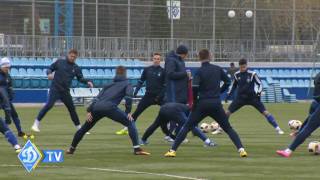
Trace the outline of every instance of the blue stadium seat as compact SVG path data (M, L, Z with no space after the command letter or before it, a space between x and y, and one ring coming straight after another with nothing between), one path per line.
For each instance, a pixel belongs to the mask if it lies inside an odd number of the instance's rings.
M304 75L302 69L297 69L297 72L295 77L304 77Z
M106 78L112 79L113 78L113 74L111 70L109 69L105 69L105 72Z
M23 78L21 75L20 77L19 70L15 68L12 68L10 72L11 75L13 79L13 86L16 88L22 88L23 82Z
M97 69L97 76L100 78L105 78L106 75L104 70L102 69Z
M111 67L112 65L112 60L108 59L105 59L105 63L106 67Z
M120 63L119 59L112 59L111 64L111 66L115 67L120 65Z
M83 61L83 65L84 67L88 67L91 66L91 63L89 59L84 58Z
M134 79L135 78L134 73L132 69L128 69L127 72L127 77L130 79Z
M131 59L127 59L127 65L130 67L134 67L135 65L134 61Z
M290 70L289 69L285 69L283 72L283 76L281 77L290 77Z
M98 59L97 58L96 63L95 65L101 67L105 67L106 65L104 59Z
M94 69L90 69L90 77L93 78L98 78L98 75L96 70Z
M87 69L82 69L83 76L86 78L89 78L90 76L90 71Z
M140 78L141 77L141 73L139 69L134 69L134 74L135 78Z
M297 73L297 70L295 69L291 69L290 72L290 77L296 77Z
M278 74L278 69L272 69L272 77L278 77L279 73Z
M42 58L37 58L36 63L38 66L45 66L45 60Z
M45 60L45 64L46 66L50 66L53 62L54 61L50 58L46 57Z
M36 59L34 58L29 58L28 62L27 60L27 65L32 66L38 65Z

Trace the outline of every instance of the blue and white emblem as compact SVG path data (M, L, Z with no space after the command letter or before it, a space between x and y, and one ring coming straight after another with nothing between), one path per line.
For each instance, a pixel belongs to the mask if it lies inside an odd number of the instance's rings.
M38 164L41 160L42 158L42 154L34 144L29 140L27 142L21 151L18 155L18 157L22 164L29 173L34 169L36 168Z

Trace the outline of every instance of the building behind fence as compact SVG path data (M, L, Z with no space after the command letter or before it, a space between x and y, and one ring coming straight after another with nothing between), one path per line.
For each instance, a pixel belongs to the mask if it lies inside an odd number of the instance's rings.
M182 43L187 45L190 49L190 60L196 59L196 52L202 48L208 48L215 53L215 61L233 61L241 57L245 57L252 61L312 61L316 59L319 51L320 21L320 0L180 0L47 0L1 0L0 5L0 56L8 55L13 56L62 56L67 49L72 47L78 49L83 57L118 57L148 59L151 53L155 51L165 53ZM232 9L235 13L235 17L230 18L227 13ZM254 12L252 17L245 16L248 11Z

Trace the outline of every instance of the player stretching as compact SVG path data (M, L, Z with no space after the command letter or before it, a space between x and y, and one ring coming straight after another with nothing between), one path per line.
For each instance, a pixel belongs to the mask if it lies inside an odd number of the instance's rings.
M314 82L314 86L315 84L313 95L314 100L311 105L310 108L308 116L302 126L296 134L295 133L296 136L292 143L291 143L287 149L283 150L279 150L278 149L277 154L284 157L289 158L293 152L300 145L320 126L320 108L319 104L320 100L320 74L319 72L315 78Z
M158 115L156 119L153 123L145 132L141 140L141 143L145 145L148 144L147 140L154 132L158 127L161 127L168 135L169 131L167 128L167 124L171 121L176 122L174 123L178 124L177 128L177 132L179 132L184 124L187 120L190 112L188 106L184 104L178 103L167 103L161 107ZM192 131L194 135L199 137L205 144L205 147L213 147L217 145L212 141L199 129L197 125L192 126ZM169 135L174 139L176 138L172 135Z
M256 108L260 113L264 115L268 122L274 127L278 134L284 134L284 133L278 125L275 119L272 114L267 111L263 103L262 103L260 98L262 90L262 84L258 76L255 72L248 70L247 64L247 60L243 59L242 58L239 62L239 66L240 70L239 71L235 73L234 78L231 89L230 90L226 99L228 99L237 88L237 93L235 98L232 102L228 108L228 110L226 113L228 117L242 107L246 105L250 105Z
M309 109L309 113L307 117L298 131L292 133L289 135L295 137L306 125L307 124L310 117L316 110L319 107L320 103L320 73L318 73L315 78L314 81L314 86L313 99L314 99L311 104Z
M34 123L31 129L36 132L40 132L39 126L41 121L45 115L55 104L56 100L60 99L64 103L68 110L70 114L72 120L76 128L80 129L81 127L80 123L72 98L70 94L70 88L72 81L75 77L82 83L87 84L91 89L93 86L92 82L88 81L89 80L84 79L83 75L79 66L75 63L78 54L77 50L70 50L66 59L60 59L55 62L51 65L47 71L48 79L53 81L52 82L49 92L47 101L44 107L42 108L34 122Z
M140 148L139 144L138 133L136 128L135 123L130 113L132 105L133 89L126 77L126 69L120 65L116 70L116 76L114 79L113 83L106 85L88 108L87 120L81 128L75 133L71 146L67 152L67 154L73 154L78 144L86 133L101 119L105 117L109 118L115 121L120 123L128 128L129 133L133 146L135 155L149 155L150 153L146 152ZM126 108L124 112L117 107L120 103L124 97L126 102L125 106Z
M21 137L22 137L26 134L22 131L21 124L21 123L17 112L12 102L14 94L12 84L12 80L10 75L9 72L11 65L10 59L5 57L6 58L2 58L0 64L1 67L0 72L0 87L5 95L5 97L7 100L8 104L2 104L2 108L5 109L9 108L10 110L9 114L6 115L11 116L12 119L15 125L18 132L18 136Z
M135 98L145 81L146 85L146 92L145 94L139 103L136 110L135 111L132 116L136 122L138 118L143 112L143 111L152 105L162 105L163 101L164 94L165 80L165 75L164 70L160 65L161 59L161 55L158 53L154 53L153 56L153 65L152 65L148 67L144 68L143 72L134 92L134 94ZM115 133L119 135L124 135L128 134L128 130L126 127L121 130L117 132Z
M172 147L165 155L167 157L176 157L176 152L181 143L186 137L188 132L202 120L206 117L209 116L217 121L222 128L229 136L237 148L239 153L240 153L240 157L247 157L247 154L243 147L240 139L237 133L231 126L226 115L221 103L220 94L226 90L230 84L230 80L226 74L221 67L215 65L209 64L210 55L210 51L204 49L199 52L199 57L201 62L201 66L196 73L193 81L196 98L195 105L187 121L179 132L176 138ZM222 80L224 84L220 89L220 84Z

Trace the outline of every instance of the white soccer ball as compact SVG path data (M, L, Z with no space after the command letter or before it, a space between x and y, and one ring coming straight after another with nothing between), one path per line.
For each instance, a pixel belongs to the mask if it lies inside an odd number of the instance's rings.
M288 123L290 129L293 130L299 130L302 125L302 122L298 120L290 120Z
M228 17L230 18L234 18L236 14L237 13L233 10L229 10L228 13Z
M203 122L200 126L200 130L205 133L211 132L210 131L210 124L204 123Z
M309 152L314 154L317 155L319 154L320 142L316 141L311 141L313 142L310 142L308 146L308 150Z
M247 18L251 18L253 16L253 12L250 10L249 10L245 12L245 14Z
M210 125L210 129L212 132L217 130L221 127L220 126L217 122L213 121Z

